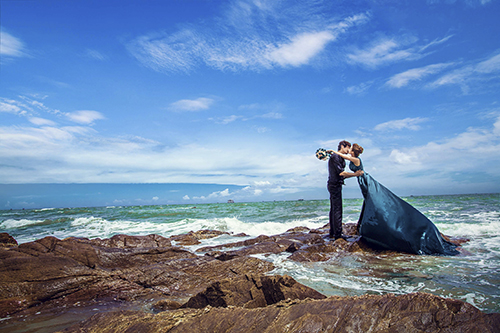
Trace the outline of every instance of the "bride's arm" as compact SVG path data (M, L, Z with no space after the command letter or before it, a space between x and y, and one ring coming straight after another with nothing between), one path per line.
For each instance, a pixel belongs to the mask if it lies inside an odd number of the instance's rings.
M359 158L354 157L350 155L343 154L333 150L329 150L326 152L334 153L342 157L343 158L352 162L357 166L359 166L360 162Z

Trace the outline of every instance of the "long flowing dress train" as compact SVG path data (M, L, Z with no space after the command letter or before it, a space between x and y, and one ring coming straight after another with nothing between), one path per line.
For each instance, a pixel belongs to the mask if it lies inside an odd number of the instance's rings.
M454 255L459 254L455 245L444 239L437 228L426 216L371 177L368 173L364 172L362 176L358 177L358 183L364 198L362 211L358 223L358 230L363 239L375 247L417 254L442 255ZM352 161L349 166L352 171L363 170L361 159L358 167Z

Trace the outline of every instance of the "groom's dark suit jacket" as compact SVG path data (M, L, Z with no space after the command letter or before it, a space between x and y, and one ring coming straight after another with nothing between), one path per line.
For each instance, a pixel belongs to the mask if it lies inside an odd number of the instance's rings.
M344 171L346 164L344 159L338 155L337 154L333 154L329 159L328 164L329 175L328 182L328 186L340 186L344 184L344 177L340 176L340 173Z

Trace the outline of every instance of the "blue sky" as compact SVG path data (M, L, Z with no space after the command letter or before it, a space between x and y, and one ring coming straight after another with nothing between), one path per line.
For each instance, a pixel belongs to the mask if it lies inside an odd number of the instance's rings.
M171 194L141 193L136 200L186 203L220 201L230 198L241 201L306 198L326 198L327 166L313 156L318 147L335 148L342 138L364 146L362 157L366 171L399 195L413 195L500 192L500 182L500 0L359 1L281 1L251 0L225 1L193 0L179 1L137 0L1 1L0 158L0 184L148 183L185 184L219 184L216 191L212 185L187 186ZM360 197L355 180L350 179L345 189L345 197ZM16 203L13 197L3 206Z

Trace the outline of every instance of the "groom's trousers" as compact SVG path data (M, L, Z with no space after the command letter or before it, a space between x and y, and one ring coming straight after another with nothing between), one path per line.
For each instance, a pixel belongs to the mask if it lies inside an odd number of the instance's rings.
M330 194L330 207L329 218L330 230L329 234L330 238L337 238L341 237L342 233L342 185L338 185L328 184L328 190Z

